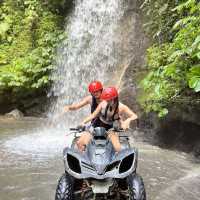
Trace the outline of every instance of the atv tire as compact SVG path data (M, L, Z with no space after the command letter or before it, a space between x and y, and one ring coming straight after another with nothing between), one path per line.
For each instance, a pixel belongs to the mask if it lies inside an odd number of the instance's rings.
M130 175L127 179L129 194L129 200L146 200L146 194L144 185L142 177L137 174L134 174Z
M73 192L74 186L73 188L74 183L72 182L74 182L72 177L66 173L62 175L58 182L57 188L56 191L55 200L74 200L74 190Z

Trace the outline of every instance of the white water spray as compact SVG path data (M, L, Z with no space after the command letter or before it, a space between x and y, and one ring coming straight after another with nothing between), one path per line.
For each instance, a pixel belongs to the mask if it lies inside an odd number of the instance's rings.
M63 106L80 100L83 97L87 95L87 87L91 80L101 80L104 84L112 82L114 72L115 72L120 62L119 59L122 52L122 41L120 37L120 22L123 17L125 10L123 0L111 0L107 1L103 0L76 0L74 9L66 24L66 32L68 36L66 40L61 45L57 53L57 69L52 75L55 80L54 84L50 92L50 95L56 96L57 100L53 104L49 111L49 116L53 117L62 112ZM56 127L49 127L45 124L43 128L38 128L38 131L13 138L5 142L4 146L14 153L23 154L28 154L45 157L45 155L49 156L54 154L54 155L61 151L63 147L70 143L71 137L66 137L69 126L76 126L83 117L87 115L89 111L89 106L81 111L73 112L74 113L69 112L66 116L60 119Z
M51 94L58 97L57 101L53 105L49 112L50 117L62 111L64 105L80 100L82 97L87 95L87 86L91 80L100 80L105 84L111 81L113 72L115 71L119 63L119 59L121 40L118 33L120 22L124 14L124 5L122 0L111 0L107 1L103 0L75 0L75 9L69 20L66 30L68 37L63 43L58 52L57 64L59 68L53 74L55 82L51 91ZM74 114L68 114L67 118L60 122L60 125L66 128L70 125L77 125L80 119L83 115L79 111ZM89 108L84 111L84 116L86 116L87 112Z

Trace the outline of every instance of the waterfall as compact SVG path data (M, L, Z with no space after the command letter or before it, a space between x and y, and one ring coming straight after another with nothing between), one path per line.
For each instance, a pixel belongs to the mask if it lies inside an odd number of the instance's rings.
M53 79L55 80L52 88L50 94L59 98L54 102L49 112L49 116L52 117L61 112L64 105L79 101L84 96L88 95L87 87L91 80L99 80L106 84L112 82L112 76L119 64L119 56L122 51L120 47L122 42L119 33L120 21L124 14L125 6L122 0L76 0L74 9L66 24L67 39L62 43L57 53L57 70L52 75ZM86 116L87 111L89 111L89 107L82 111L84 112L76 111L78 112L68 113L64 120L59 121L60 125L65 127L69 125L77 125L78 121L82 116Z
M66 20L66 31L67 37L62 43L57 51L57 61L56 59L57 69L51 74L54 81L52 88L49 94L54 100L48 112L50 120L62 111L65 104L70 104L78 101L85 96L89 94L87 90L88 83L93 80L100 80L105 85L116 85L121 81L129 63L133 60L134 65L142 66L143 47L146 42L140 29L140 23L141 18L137 11L138 6L136 0L74 0L74 7L70 15ZM4 142L3 146L11 152L23 155L28 155L37 160L62 155L62 149L66 146L70 145L74 135L69 135L68 128L72 126L76 126L89 112L89 106L79 111L66 113L64 117L60 118L56 126L48 126L46 121L41 121L41 125L34 125L34 130L20 129L14 128L21 133L17 134ZM130 77L126 77L126 80L132 82L132 72L130 72ZM24 124L29 124L25 120Z

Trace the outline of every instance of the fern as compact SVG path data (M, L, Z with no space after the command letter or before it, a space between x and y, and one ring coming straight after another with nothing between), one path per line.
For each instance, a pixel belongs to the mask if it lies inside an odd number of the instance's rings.
M152 111L156 111L161 118L168 113L168 107L173 103L182 95L190 90L191 93L197 93L197 99L200 91L200 12L200 3L195 0L188 0L182 1L177 4L177 1L164 2L167 4L166 6L162 0L157 0L153 2L148 1L147 0L142 9L147 13L147 9L150 14L146 20L146 30L151 30L155 28L154 32L159 33L159 37L164 38L159 44L155 40L153 46L148 49L147 58L147 66L148 72L145 78L141 82L141 87L144 90L143 97L140 97L140 102L147 112ZM155 20L159 17L156 14L160 12L166 18L162 20ZM172 37L166 37L164 29L170 32ZM171 18L171 16L176 16L176 18ZM166 26L166 21L167 23L170 26Z

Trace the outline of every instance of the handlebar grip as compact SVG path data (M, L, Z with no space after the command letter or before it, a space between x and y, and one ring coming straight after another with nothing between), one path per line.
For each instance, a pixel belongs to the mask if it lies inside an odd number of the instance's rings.
M78 129L76 128L71 128L68 130L73 131L78 131Z
M111 130L109 131L120 132L124 132L125 130L121 128L120 129L112 128L108 130Z
M115 132L125 132L125 130L123 129L114 129Z
M75 128L71 128L68 130L73 131L81 132L86 130L84 129L87 127L83 126L79 126Z

